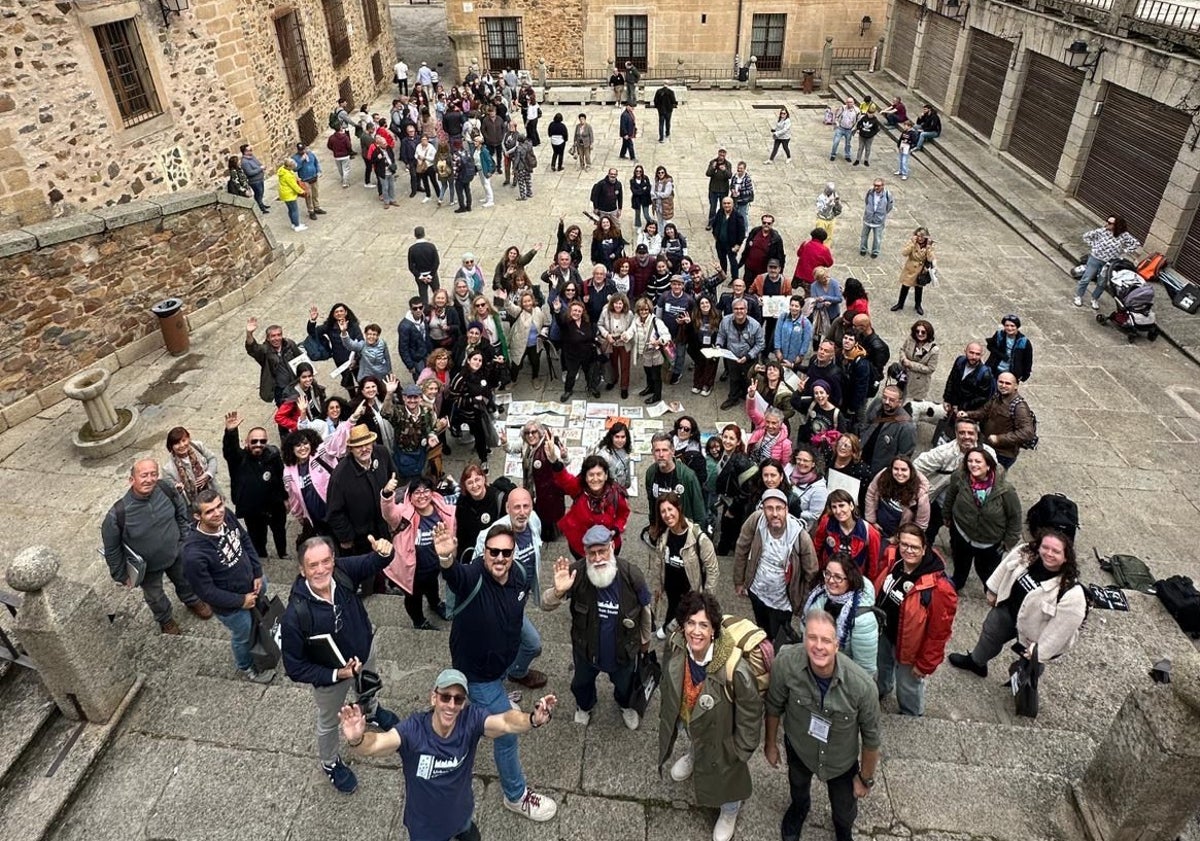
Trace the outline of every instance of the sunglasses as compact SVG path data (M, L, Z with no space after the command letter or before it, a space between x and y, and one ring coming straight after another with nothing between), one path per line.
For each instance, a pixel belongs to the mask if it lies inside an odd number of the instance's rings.
M439 700L443 703L455 706L464 706L467 700L466 696L462 694L441 692L436 693Z
M690 433L693 429L689 426L681 426L676 427L676 432L685 432Z
M249 445L264 445L268 443L267 439L259 439L249 439Z
M496 548L489 546L485 546L485 549L489 556L495 557L512 558L514 550L511 548Z

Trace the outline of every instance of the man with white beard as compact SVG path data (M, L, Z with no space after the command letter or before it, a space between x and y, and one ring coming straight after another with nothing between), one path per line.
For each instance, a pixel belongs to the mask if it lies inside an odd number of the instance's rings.
M640 569L615 556L611 530L596 524L584 534L585 559L574 563L561 556L555 561L553 586L546 589L542 596L542 608L552 611L569 598L572 602L571 638L574 668L571 690L578 704L574 719L577 724L588 725L596 701L596 680L601 671L609 676L625 724L631 731L640 725L639 715L630 705L636 678L638 654L648 650L651 636L650 594L643 574Z

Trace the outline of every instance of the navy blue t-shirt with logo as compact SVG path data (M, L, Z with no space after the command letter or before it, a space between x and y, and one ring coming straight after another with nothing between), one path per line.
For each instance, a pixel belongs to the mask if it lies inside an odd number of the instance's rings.
M400 754L406 786L403 822L411 838L420 841L448 839L466 828L474 812L474 800L472 788L472 771L479 741L484 734L484 723L489 713L481 707L469 704L462 711L449 737L443 739L432 728L432 710L412 714L398 724L396 728L401 738Z

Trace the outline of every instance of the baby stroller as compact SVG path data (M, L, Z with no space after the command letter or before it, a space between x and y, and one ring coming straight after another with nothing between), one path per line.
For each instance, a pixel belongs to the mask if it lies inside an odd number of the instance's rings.
M1136 270L1135 266L1127 261L1118 260L1104 265L1101 275L1105 290L1114 298L1116 309L1109 315L1098 313L1096 317L1098 323L1111 322L1126 334L1131 344L1141 332L1151 341L1157 340L1159 332L1153 307L1155 289Z

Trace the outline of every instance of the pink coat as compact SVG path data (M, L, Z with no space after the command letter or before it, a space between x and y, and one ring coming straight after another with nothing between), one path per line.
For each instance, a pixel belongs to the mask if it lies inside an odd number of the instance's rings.
M317 453L310 455L309 466L310 480L318 495L323 499L327 499L327 491L331 473L346 452L346 442L354 425L348 422L342 422L336 429L317 449ZM303 522L312 522L312 518L307 510L301 489L302 483L297 466L293 465L284 466L283 479L287 495L287 507L292 516Z
M390 538L394 546L393 559L383 573L393 582L407 593L412 593L416 566L415 548L417 529L413 527L401 528L404 523L412 523L417 517L416 511L406 497L400 503L396 494L381 496L381 512L391 531ZM430 497L435 511L452 534L456 532L455 509L446 502L443 496L435 492Z
M746 411L753 427L746 446L747 453L765 436L764 414L757 406L754 398L746 398ZM771 448L770 457L776 459L787 468L792 454L792 445L787 424L783 422L782 433Z

